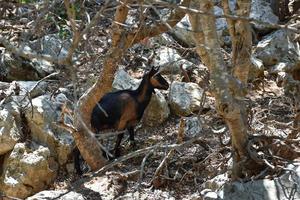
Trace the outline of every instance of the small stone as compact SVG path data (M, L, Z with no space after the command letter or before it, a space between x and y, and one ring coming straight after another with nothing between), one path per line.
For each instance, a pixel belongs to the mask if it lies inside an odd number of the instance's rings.
M46 190L48 191L43 191L36 194L32 196L27 198L26 200L47 200L51 199L62 200L83 200L87 199L87 198L83 196L84 195L73 191L61 190ZM100 197L99 199L101 199Z
M218 194L215 192L209 192L205 194L203 198L205 200L213 200L218 199Z

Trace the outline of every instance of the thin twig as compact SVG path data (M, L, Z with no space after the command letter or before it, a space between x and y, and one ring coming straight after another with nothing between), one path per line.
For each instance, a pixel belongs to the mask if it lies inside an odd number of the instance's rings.
M160 178L162 171L163 167L167 166L166 165L166 161L167 163L168 161L173 154L175 153L175 149L171 149L168 153L164 158L160 164L157 168L155 172L151 181L151 182L153 185L158 183L154 183L156 182L160 183Z
M153 155L154 150L150 150L152 151L149 151L149 153L145 155L145 156L142 161L141 166L140 175L138 183L138 189L140 188L142 179L143 177L144 170L147 159L149 158L152 153Z

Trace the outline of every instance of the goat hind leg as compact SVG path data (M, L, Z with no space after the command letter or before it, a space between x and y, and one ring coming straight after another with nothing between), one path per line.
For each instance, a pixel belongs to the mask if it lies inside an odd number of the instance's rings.
M118 135L117 138L114 151L115 151L115 157L119 157L120 155L120 146L122 139L124 135L124 133L122 133Z

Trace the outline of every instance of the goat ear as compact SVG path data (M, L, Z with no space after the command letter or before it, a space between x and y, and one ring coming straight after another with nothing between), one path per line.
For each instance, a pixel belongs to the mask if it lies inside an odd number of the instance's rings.
M159 67L152 67L149 73L150 76L152 76L156 74L159 70Z

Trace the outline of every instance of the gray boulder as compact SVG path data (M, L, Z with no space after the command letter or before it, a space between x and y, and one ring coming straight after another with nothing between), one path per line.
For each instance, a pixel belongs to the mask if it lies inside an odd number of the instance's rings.
M212 191L209 191L203 195L203 200L215 200L219 199L218 194L217 193Z
M35 98L35 97L43 94L46 93L48 85L47 82L43 82L43 81L38 83L37 81L14 81L10 83L4 82L0 82L0 105L3 105L11 102L15 102L18 106L25 107L29 105L30 103L30 99Z
M250 59L252 64L250 65L249 74L249 79L252 80L253 80L259 77L262 77L264 73L264 66L263 62L259 59L253 56L252 55Z
M33 196L27 198L26 200L46 200L50 199L67 200L77 200L77 199L81 200L90 199L109 200L119 198L121 194L125 191L127 182L131 180L130 175L117 172L107 172L107 174L96 177L90 179L82 183L75 191L61 190L50 190L42 191L38 193ZM122 195L122 199L124 199Z
M281 200L296 199L300 199L300 188L296 186L300 184L300 166L291 167L291 171L283 175L278 178L274 178L273 180L269 179L256 180L245 183L236 182L230 183L225 184L224 188L221 192L224 200L241 200L239 199L248 200L253 200L251 199L260 200Z
M195 46L195 44L194 35L192 30L191 23L190 23L188 15L185 15L185 17L183 17L181 21L177 23L175 27L171 30L171 34L172 33L178 38L182 41L189 46Z
M299 44L292 42L294 37L295 36L291 33L285 30L278 30L264 37L258 44L254 52L254 54L258 59L262 60L264 65L267 66L271 66L276 64L280 62L287 63L291 63L291 64L299 62L300 58Z
M167 33L163 33L155 37L150 38L149 41L150 41L149 46L153 46L152 47L158 44L161 45L166 46L172 43L174 43L174 41L172 37L168 34Z
M163 46L156 50L156 55L154 58L153 62L155 66L159 66L162 68L161 70L163 74L177 74L181 72L180 67L182 65L184 69L187 69L191 67L195 66L193 63L185 59L183 59L175 49Z
M141 80L135 79L128 74L125 70L121 69L115 73L115 77L113 82L112 87L115 90L121 90L128 89L133 90L137 88Z
M187 83L174 81L171 85L170 89L169 98L169 102L173 113L180 116L187 116L199 110L202 96L204 91L197 84L193 83Z
M22 96L22 97L27 95L27 94L32 98L34 98L41 95L45 94L46 90L48 86L47 82L43 82L43 81L38 83L37 81L16 81L15 83L19 85L20 87L20 94L18 95Z
M7 196L19 198L25 198L48 187L52 183L56 177L57 173L57 165L53 158L50 156L50 152L48 148L38 145L34 143L29 144L21 143L17 143L12 152L5 157L4 162L2 168L3 168L2 175L0 181L0 190Z
M187 45L191 47L193 47L196 45L195 42L193 30L189 19L188 15L185 15L179 23L177 23L175 27L171 30L171 34L173 35L181 41L185 43ZM219 38L222 46L224 44L224 40L223 36L229 35L228 34L226 18L217 18L216 21L216 26ZM222 15L224 14L222 8L218 7L219 6L214 6L214 14L217 15Z
M35 51L42 54L49 55L53 57L56 57L61 58L66 56L68 51L68 49L70 46L71 45L70 40L62 40L59 36L58 34L48 34L50 35L45 35L45 36L34 41L30 42L29 46Z
M9 52L5 52L1 54L0 55L0 79L6 81L14 81L21 80L25 81L34 80L38 80L48 75L49 74L54 72L54 70L53 65L49 62L45 60L37 59L31 59L30 61L19 56L17 56ZM31 47L27 46L23 46L22 50L26 53L30 53L34 52Z
M212 179L209 180L204 183L204 187L209 189L213 191L217 191L222 188L222 187L225 183L229 181L229 178L227 173L223 174L220 174L216 176Z
M146 109L142 119L143 124L147 125L148 126L157 126L157 125L162 123L168 118L170 114L170 110L168 106L168 104L164 96L161 92L157 92L156 90L156 94L152 96L151 100L147 108Z
M84 187L93 192L101 197L102 200L107 200L116 199L121 193L125 191L126 186L128 178L125 174L117 172L111 171L113 172L107 172L104 176L98 177L95 178L88 182L84 183ZM96 198L99 199L101 199L100 198Z
M224 44L225 39L223 37L229 36L228 28L226 19L224 18L217 18L216 21L216 28L219 39L221 46L225 45ZM224 13L223 9L217 6L214 6L214 14L217 16L224 15ZM227 43L231 42L230 41L230 37L228 42L227 40Z
M14 103L9 103L4 106L0 111L0 155L2 155L12 150L17 142L20 141L20 140L23 136L21 129L21 123L20 112L17 106L18 105L12 104Z
M64 94L60 94L53 98L49 95L45 95L37 97L32 100L32 108L28 108L25 113L26 118L31 132L32 139L46 146L50 149L52 155L56 157L60 165L66 164L68 157L71 153L73 148L74 142L73 138L71 133L62 128L58 127L56 124L60 119L61 115L60 108L63 103L68 101Z
M41 77L37 71L29 62L24 60L24 59L15 56L10 53L2 53L4 54L0 54L0 79L5 81L24 80L37 80L41 78Z
M157 94L153 94L149 104L147 108L144 113L143 118L142 120L144 124L151 126L156 126L160 124L165 121L168 117L170 113L169 109L168 104L163 95L159 90L154 91ZM115 78L113 82L113 89L118 90L128 89L132 89L132 90L137 88L141 81L142 80L135 79L131 77L128 73L123 70L120 70L116 72Z
M295 65L290 63L284 62L278 62L278 63L271 67L269 71L271 75L272 74L277 74L281 72L291 72L293 69ZM300 63L300 60L299 61Z
M279 22L279 18L273 12L270 3L264 0L252 0L251 6L250 17L260 21L268 23L272 23L276 24ZM254 26L258 31L265 32L269 31L271 29L266 26L260 23L255 23L254 21Z

